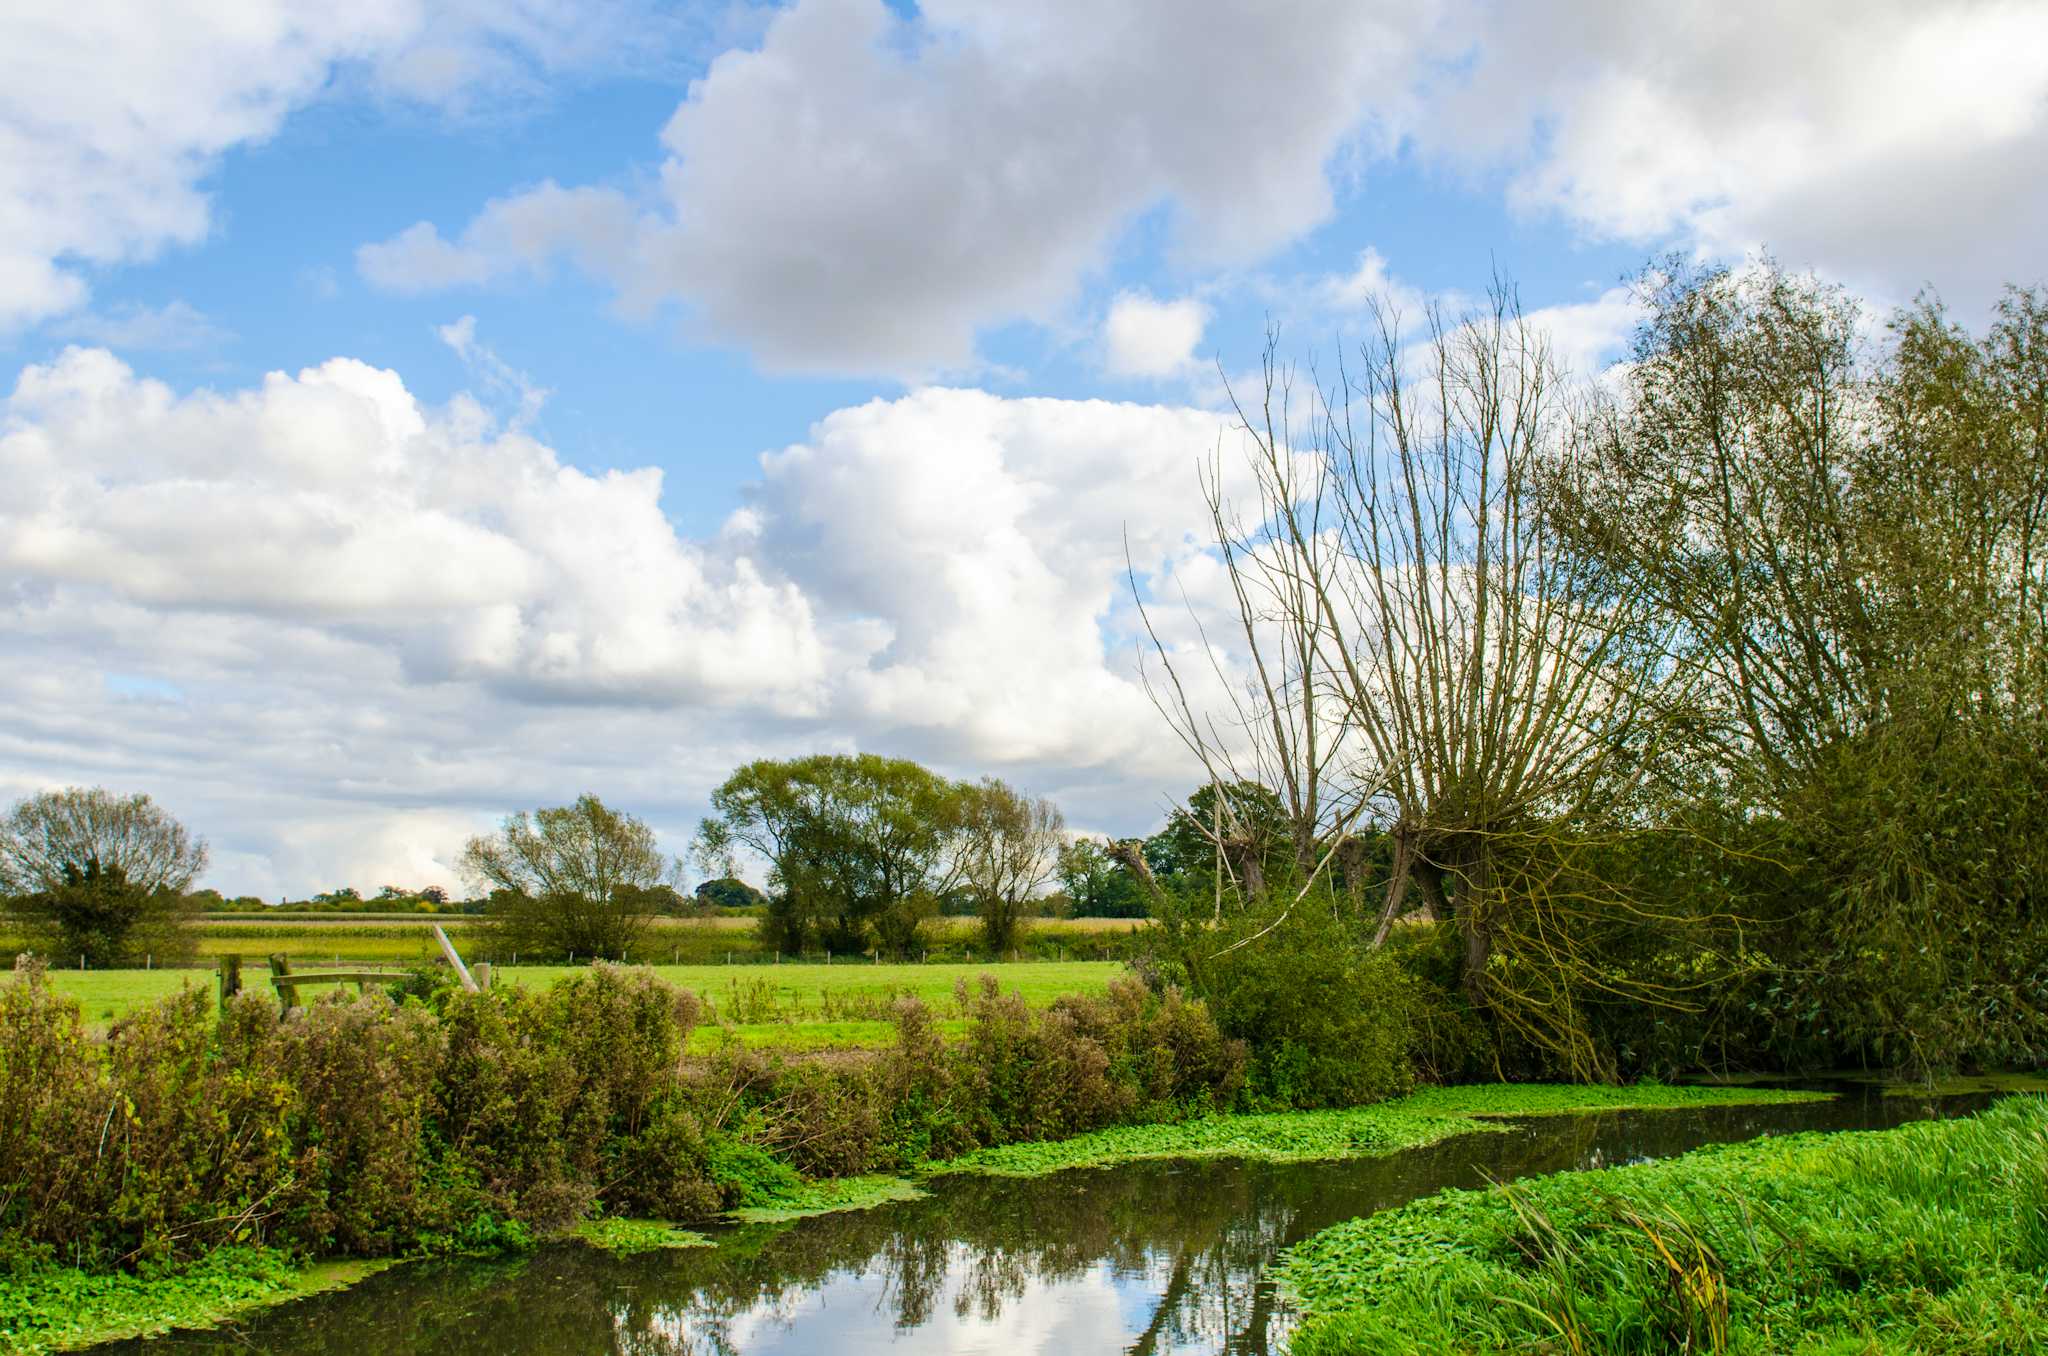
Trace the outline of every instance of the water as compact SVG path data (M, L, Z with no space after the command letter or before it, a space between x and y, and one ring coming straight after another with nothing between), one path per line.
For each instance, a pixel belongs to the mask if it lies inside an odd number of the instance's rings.
M579 1246L556 1246L511 1262L455 1262L401 1266L345 1292L298 1301L226 1328L95 1348L98 1353L237 1352L305 1356L610 1353L620 1356L855 1356L859 1353L1095 1353L1266 1353L1276 1350L1292 1319L1263 1274L1279 1250L1326 1226L1452 1186L1667 1156L1704 1144L1800 1130L1864 1129L1982 1109L1984 1095L1924 1101L1858 1089L1831 1103L1551 1118L1523 1123L1507 1134L1471 1135L1387 1158L1286 1166L1239 1162L1145 1163L1031 1179L945 1179L923 1200L781 1225L726 1229L714 1248L616 1258Z

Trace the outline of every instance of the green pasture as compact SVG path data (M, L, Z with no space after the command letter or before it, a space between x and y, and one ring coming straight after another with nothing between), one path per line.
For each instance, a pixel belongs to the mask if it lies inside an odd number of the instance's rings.
M715 1021L730 1022L735 1036L746 1044L795 1052L886 1047L895 1039L887 1009L898 995L913 994L933 1009L942 1032L956 1035L964 1026L955 1003L955 985L993 974L1005 992L1017 992L1034 1007L1046 1007L1063 994L1101 993L1124 968L1117 962L1032 962L985 964L875 964L860 961L825 964L652 966L664 980L696 992L710 1004L710 1019L693 1034L691 1050L703 1054L724 1038ZM214 989L211 971L189 970L54 971L49 977L54 988L77 999L87 1023L99 1028L190 983ZM553 985L582 966L498 967L493 982L528 986ZM244 985L267 989L267 972L253 955L244 965Z

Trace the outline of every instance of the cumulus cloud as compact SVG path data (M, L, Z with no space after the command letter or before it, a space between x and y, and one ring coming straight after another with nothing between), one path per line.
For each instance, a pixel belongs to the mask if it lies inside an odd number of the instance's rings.
M1400 147L1478 171L1523 210L1564 216L1590 235L1733 258L1760 245L1860 284L1906 294L1927 278L1974 296L2002 278L2033 276L2036 225L2048 212L2048 183L2036 171L2048 144L2048 10L2021 0L1835 0L1798 6L1692 0L1657 7L1588 0L1541 6L1458 0L1426 5L1304 2L1281 10L1220 0L1014 6L944 0L903 19L876 0L798 0L769 23L758 45L717 58L663 130L659 187L645 196L549 183L493 201L451 237L424 221L359 253L363 275L396 291L478 284L571 258L615 289L629 311L678 302L708 338L746 347L768 368L915 377L972 367L977 332L1008 322L1057 319L1136 217L1165 205L1180 254L1202 264L1255 262L1331 215L1333 161L1370 192L1371 167Z
M431 412L412 397L395 374L341 358L291 376L274 372L254 391L181 394L142 378L103 350L69 349L55 364L26 368L8 402L0 469L17 490L0 509L0 574L96 590L157 609L211 609L325 625L382 638L418 681L469 678L544 695L632 700L715 700L741 694L775 708L806 709L824 672L825 654L802 596L768 580L746 559L722 560L677 537L660 507L661 474L653 469L591 476L561 463L549 449L516 432L499 430L472 400Z
M2048 157L2048 10L2030 0L1838 0L1789 6L1758 0L1692 0L1659 6L1582 0L1563 6L1488 5L1469 69L1438 84L1414 135L1429 152L1508 171L1510 197L1525 209L1560 214L1599 236L1647 242L1674 240L1723 259L1765 246L1789 261L1901 297L1930 280L1958 294L1981 298L2001 281L2039 278L2038 225L2048 217L2048 185L2037 169Z
M877 0L798 0L771 22L756 49L729 51L714 61L665 128L659 192L641 206L612 191L543 186L490 204L451 241L425 222L359 254L366 278L401 290L475 282L574 254L637 308L680 301L709 337L746 346L769 368L915 376L971 366L977 330L1015 318L1046 320L1064 306L1130 221L1161 204L1170 206L1181 249L1195 259L1252 259L1327 219L1334 205L1325 164L1369 119L1362 92L1394 87L1425 37L1430 6L1371 6L1312 0L1285 14L1228 0L1146 0L1110 9L1073 0L1028 7L937 0L906 20Z
M1193 297L1162 302L1142 293L1124 291L1113 301L1104 325L1105 364L1111 375L1160 379L1183 374L1196 364L1196 352L1211 314L1208 305Z
M746 757L868 747L923 758L962 775L998 770L1068 801L1079 822L1142 826L1190 774L1159 725L1137 674L1137 629L1124 572L1165 579L1201 554L1195 462L1225 434L1217 415L1197 410L928 389L831 413L801 441L767 455L743 506L707 541L680 537L664 512L658 471L586 473L466 397L427 407L393 373L343 358L234 391L174 390L99 349L74 349L23 373L0 410L0 478L19 491L0 501L0 620L11 640L0 660L0 794L77 781L150 790L217 840L217 884L270 894L444 871L464 836L509 809L597 790L655 819L679 847L711 786ZM455 322L448 341L476 352L476 328Z
M86 0L72 5L12 6L0 24L0 329L73 311L87 302L90 267L149 259L166 247L198 243L212 227L207 179L226 151L274 136L292 110L342 90L464 111L478 102L538 93L545 79L565 71L644 60L669 50L678 24L629 3L570 4L563 0L502 0L433 4L420 0L362 0L344 6L299 0L161 0L141 5Z

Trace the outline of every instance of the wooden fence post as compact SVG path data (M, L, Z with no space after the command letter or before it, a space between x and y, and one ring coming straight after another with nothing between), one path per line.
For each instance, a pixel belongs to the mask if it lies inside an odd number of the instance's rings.
M218 974L219 1001L223 1011L231 999L241 991L241 958L239 954L223 954L218 957Z
M288 1010L298 1006L296 986L289 983L287 979L291 972L291 964L288 955L281 953L272 953L268 958L274 984L280 996L283 1008Z

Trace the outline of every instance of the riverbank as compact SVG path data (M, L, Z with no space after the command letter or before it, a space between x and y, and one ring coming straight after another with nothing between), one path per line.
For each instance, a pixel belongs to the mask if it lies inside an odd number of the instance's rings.
M1699 1088L1645 1084L1622 1088L1539 1085L1486 1085L1431 1089L1375 1106L1327 1111L1205 1117L1173 1124L1125 1127L1066 1139L1007 1146L925 1166L916 1176L871 1176L804 1183L776 1200L730 1212L733 1222L770 1223L873 1207L920 1196L926 1179L958 1174L1022 1177L1147 1159L1231 1157L1273 1162L1386 1156L1466 1133L1506 1130L1514 1119L1631 1110L1671 1110L1820 1100L1825 1094L1761 1088ZM0 1344L23 1353L55 1352L180 1327L206 1327L323 1290L339 1288L392 1265L391 1261L299 1263L272 1249L219 1248L189 1267L147 1279L43 1266L0 1278ZM704 1245L704 1236L664 1225L634 1221L585 1224L569 1237L613 1251Z
M1306 1319L1290 1345L1291 1356L1415 1356L1447 1350L1481 1353L1555 1349L1620 1356L1656 1352L2041 1353L2048 1340L2048 1097L2021 1094L1974 1118L1918 1123L1881 1131L1770 1138L1705 1148L1663 1162L1541 1177L1482 1191L1450 1191L1325 1230L1295 1248L1274 1274Z

